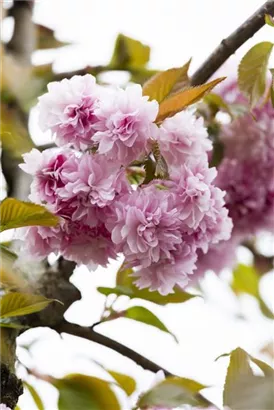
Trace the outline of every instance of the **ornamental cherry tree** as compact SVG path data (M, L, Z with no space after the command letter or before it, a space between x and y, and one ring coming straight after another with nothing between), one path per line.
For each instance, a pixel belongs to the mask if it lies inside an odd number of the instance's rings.
M148 48L138 41L122 35L118 36L110 66L92 68L58 78L52 73L46 77L46 90L39 90L37 110L39 129L50 134L52 142L47 146L35 146L28 136L21 145L18 139L12 151L10 141L2 137L3 152L9 159L3 156L3 172L11 193L14 186L14 170L27 180L28 195L21 200L8 195L0 205L1 231L14 229L12 241L1 245L2 258L1 285L1 410L19 409L17 402L24 389L28 390L38 409L47 408L31 380L35 378L51 385L58 392L57 405L59 410L119 410L218 409L203 391L207 386L197 381L175 375L126 346L101 334L95 328L102 323L125 317L157 328L175 337L159 318L146 307L136 303L138 299L160 305L183 303L204 293L200 285L209 269L219 275L226 268L232 271L230 289L237 295L244 293L256 299L263 315L273 321L274 315L259 293L260 278L272 268L273 254L266 256L257 248L257 239L264 231L274 235L274 107L273 70L267 70L273 43L261 42L249 50L239 65L237 78L210 78L234 51L266 23L273 27L274 1L267 1L260 9L215 50L205 63L190 77L188 72L190 61L183 66L156 73L146 67ZM134 377L104 367L96 357L93 362L108 376L100 378L94 375L76 373L58 377L43 374L16 355L16 338L28 328L48 327L59 334L74 335L109 348L133 360L145 369L156 373L155 381L144 390L137 387ZM273 368L240 348L219 357L230 356L223 393L223 408L229 410L259 408L263 410L273 409ZM109 268L115 261L120 261L114 287L97 287L106 300L99 321L88 327L68 322L64 316L67 309L82 296L69 279L77 266L86 266L91 273L99 267ZM106 86L97 78L99 73L109 69L127 70L132 76L132 82L124 88ZM21 95L11 94L11 83L5 79L5 118L26 110ZM252 253L252 265L238 264L237 252L241 245ZM31 1L22 6L14 5L14 12L31 12ZM137 54L145 61L136 66ZM123 298L126 302L123 308L116 307ZM121 391L127 404L123 405L120 399ZM253 371L254 366L260 369L262 376ZM122 50L126 50L127 59L123 60ZM17 123L18 117L14 116L10 124Z

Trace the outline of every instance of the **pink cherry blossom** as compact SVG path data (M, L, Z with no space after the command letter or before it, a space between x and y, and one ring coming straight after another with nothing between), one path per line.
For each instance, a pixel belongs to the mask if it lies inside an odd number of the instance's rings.
M218 176L216 182L221 189L226 190L226 194L225 199L229 214L233 220L236 232L248 235L257 233L260 231L267 231L274 232L274 167L274 163L265 164L256 160L250 160L240 161L236 159L225 158L219 167L218 172Z
M39 98L39 125L43 131L51 130L56 142L58 146L68 145L78 149L84 150L93 146L91 138L94 133L94 124L98 121L94 112L97 106L100 95L100 91L99 86L96 86L96 80L92 75L88 74L84 76L75 76L70 79L64 79L59 82L53 82L48 85L48 92Z
M56 203L58 189L63 188L68 181L63 174L65 169L67 173L73 168L74 162L74 154L71 150L49 149L41 152L36 149L32 149L30 152L23 155L24 163L20 164L20 168L27 173L33 176L33 181L31 184L31 193L29 197L34 203L45 203L52 204Z
M108 229L112 232L112 240L124 254L128 262L146 267L153 263L159 262L161 258L168 258L172 250L175 250L176 246L181 243L181 239L179 214L173 203L172 197L168 195L168 192L160 190L153 186L146 187L148 188L139 189L131 194L122 196L115 204L113 208L113 216L108 220L107 225Z
M142 88L138 85L129 86L124 90L118 89L107 99L100 102L99 107L95 111L98 120L94 128L98 131L93 135L92 139L94 143L98 144L98 153L107 155L107 158L120 164L127 165L134 160L136 160L143 154L147 153L148 142L157 127L153 122L156 118L158 111L158 103L155 101L148 101L148 97L142 96Z
M77 167L72 171L64 172L64 176L68 179L66 185L58 190L58 194L61 200L58 210L58 214L63 216L67 215L70 209L72 210L71 217L73 221L82 221L86 224L93 226L98 216L100 209L110 205L113 200L120 194L124 194L130 192L131 188L125 177L125 171L114 166L99 155L86 153L77 159Z
M236 265L237 261L236 255L237 247L241 241L241 237L236 237L232 235L231 239L226 241L221 241L217 244L210 246L207 253L203 253L202 250L198 250L197 254L198 258L196 263L197 269L195 269L191 278L191 283L196 283L199 279L203 277L206 272L210 270L217 274L219 274L223 269L228 268L232 268Z
M164 258L157 263L153 263L147 267L140 267L135 270L133 276L137 278L135 284L141 289L148 288L152 291L158 291L161 295L166 295L173 292L174 285L178 285L183 288L188 284L190 277L196 267L195 263L197 258L196 253L193 248L193 247L182 241L180 245L177 245L175 249L171 251L168 258Z
M215 168L208 168L207 162L203 161L197 161L195 159L187 162L182 166L177 168L171 175L171 181L169 184L176 196L177 207L180 211L180 219L190 228L195 230L199 225L201 221L209 210L212 204L212 188L211 184L217 173Z
M12 410L5 404L0 404L0 410Z
M179 166L185 162L189 158L201 158L206 156L206 152L212 149L212 144L208 137L208 134L203 122L203 118L196 118L195 115L188 111L182 111L174 116L163 121L158 134L158 139L161 151L169 166Z
M105 227L103 223L100 223L96 226L92 228L80 222L61 221L60 225L56 228L44 227L32 227L23 229L20 235L23 240L23 252L33 258L40 260L48 256L51 252L62 255L65 259L73 261L79 264L84 264L94 270L98 265L106 266L110 258L116 259L116 253L115 248L111 240L111 235Z

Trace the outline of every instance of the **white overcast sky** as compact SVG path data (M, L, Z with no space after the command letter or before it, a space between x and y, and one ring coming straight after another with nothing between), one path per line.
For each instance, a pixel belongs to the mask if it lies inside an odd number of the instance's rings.
M51 0L37 0L35 7L34 20L55 29L58 39L74 43L59 52L35 53L34 62L46 62L54 59L54 68L59 71L81 68L87 64L107 64L111 56L116 35L121 32L152 46L150 67L160 69L181 65L193 56L192 71L200 64L223 38L228 35L264 2L255 0ZM208 391L208 396L220 406L221 400L221 387L224 380L227 360L214 361L217 356L239 346L256 355L262 346L273 339L273 323L260 315L255 301L245 296L240 304L224 282L209 274L203 285L206 295L206 300L198 298L180 306L172 305L164 308L153 305L149 306L179 338L180 344L176 345L172 338L156 330L123 319L103 325L99 328L101 332L133 348L177 374L196 379L206 384L219 387ZM70 372L81 371L93 374L98 371L82 358L86 356L100 360L110 368L136 376L141 389L147 388L153 379L152 374L143 371L132 362L107 349L85 341L80 341L68 336L62 341L50 331L43 330L44 340L33 348L34 361L22 356L31 366L35 366L42 372L60 376ZM105 299L95 291L96 286L112 286L117 264L106 271L102 269L93 274L82 268L75 273L73 279L82 292L83 299L73 305L67 315L67 319L85 325L90 325L98 319ZM264 40L271 41L274 37L274 29L265 27L243 46L237 55L231 58L228 65L222 70L222 74L232 73L239 58L252 44ZM43 383L36 383L49 410L56 410L56 392ZM262 284L262 290L266 300L271 305L273 286L273 276L267 275ZM22 410L36 409L26 393L19 403ZM21 337L22 343L32 338L35 330ZM248 262L250 254L241 252L241 259ZM37 143L42 141L40 133L36 132L34 136ZM246 314L247 320L241 319L240 314ZM229 272L224 274L225 279L229 280Z

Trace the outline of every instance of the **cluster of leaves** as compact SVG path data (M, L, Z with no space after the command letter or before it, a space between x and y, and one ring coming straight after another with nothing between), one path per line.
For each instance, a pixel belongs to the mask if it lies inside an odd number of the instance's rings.
M59 379L46 375L35 375L54 386L59 391L58 406L59 410L73 410L77 409L86 410L121 410L120 403L115 393L117 388L123 391L130 402L134 402L134 409L144 409L164 407L172 409L186 405L197 406L201 408L207 408L211 404L201 393L207 386L196 381L182 377L170 376L152 386L149 390L141 394L135 400L137 384L135 380L130 376L105 368L97 362L95 363L105 371L107 380L83 374L71 374ZM229 361L223 392L223 405L232 410L244 410L257 409L272 410L274 402L273 391L273 385L274 369L266 363L252 356L241 348L237 348L230 353L221 355L217 359L228 357ZM44 405L38 393L32 385L25 381L24 385L29 391L38 409L44 410Z

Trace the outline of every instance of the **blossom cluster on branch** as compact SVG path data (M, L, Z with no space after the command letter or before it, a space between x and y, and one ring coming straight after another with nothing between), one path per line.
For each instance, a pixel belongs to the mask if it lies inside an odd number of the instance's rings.
M32 227L24 229L24 249L33 257L43 258L52 252L59 253L65 258L94 268L98 265L106 266L109 260L122 253L128 266L133 268L137 286L166 294L172 292L175 285L184 287L195 270L198 252L206 253L210 245L229 239L233 224L224 205L224 192L213 183L217 175L216 169L209 167L208 152L212 147L202 120L187 111L181 112L163 121L160 125L155 123L158 112L158 103L143 96L141 86L135 85L122 89L108 89L98 86L91 74L49 84L48 93L39 98L40 129L51 131L59 148L49 149L41 153L35 149L24 155L24 163L20 168L33 176L30 198L33 202L44 205L61 218L58 227ZM143 178L138 184L131 185L128 171L132 164L145 171L147 160L157 166L157 157L153 153L156 145L169 169L164 179L154 175L147 184Z
M267 232L274 233L274 110L270 100L259 104L250 114L248 101L239 90L237 82L232 82L220 89L220 95L228 106L240 106L245 112L234 120L221 126L219 137L224 146L224 157L218 167L218 172L215 182L218 187L226 192L225 203L233 222L233 230L230 240L211 246L207 254L199 253L195 278L202 276L206 270L211 269L218 274L223 268L233 266L236 261L236 249L240 243L251 238L261 232Z

